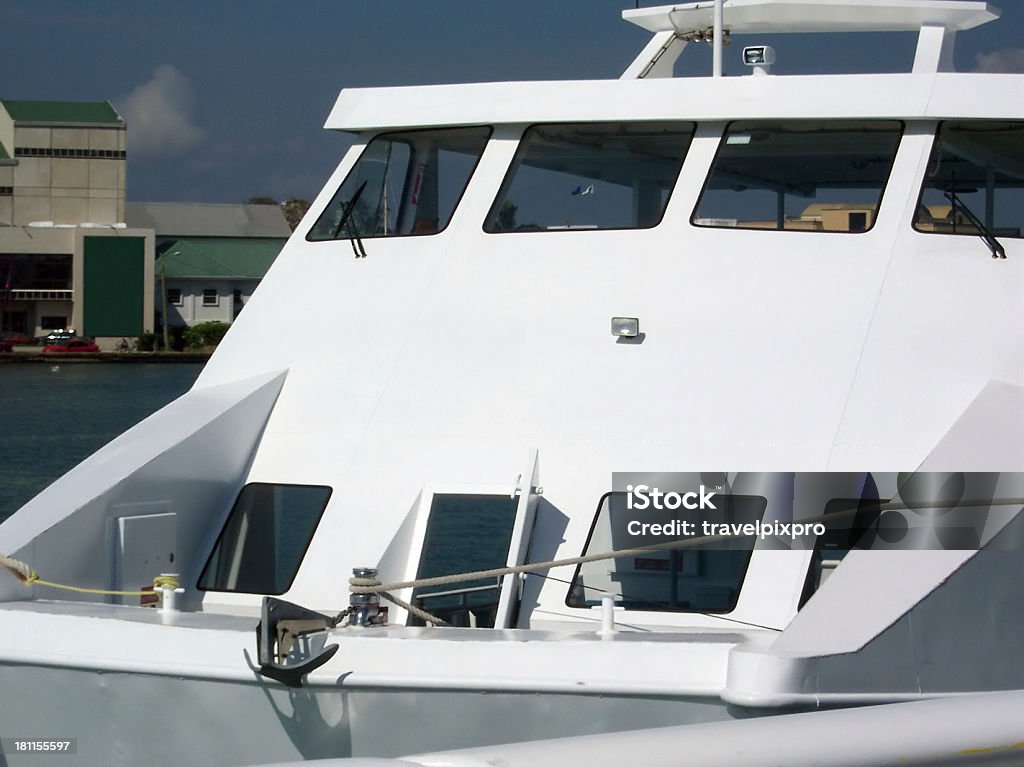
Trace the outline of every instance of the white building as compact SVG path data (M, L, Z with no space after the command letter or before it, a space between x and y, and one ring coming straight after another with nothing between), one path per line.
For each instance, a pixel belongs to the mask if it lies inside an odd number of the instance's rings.
M274 205L161 203L129 203L126 207L126 217L132 226L150 228L156 231L155 306L157 312L166 313L169 325L191 325L211 321L232 322L280 251L290 232L281 209Z

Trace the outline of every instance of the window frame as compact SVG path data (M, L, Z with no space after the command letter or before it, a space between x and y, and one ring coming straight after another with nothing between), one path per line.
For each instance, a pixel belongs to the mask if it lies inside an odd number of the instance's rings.
M216 307L220 305L220 296L219 291L215 288L204 288L202 298L202 307ZM209 293L213 293L212 301L208 299L210 298Z
M920 229L918 220L920 209L928 206L923 202L928 182L928 169L932 167L936 148L940 141L943 126L949 123L1018 123L1024 132L1024 120L1020 119L964 118L941 119L936 126L929 151L925 172L919 184L919 191L911 223L913 231L918 234L978 238L983 233L976 231L966 231L962 232L952 231L946 232ZM1024 240L1024 221L1022 221L1019 234L1015 236L999 232L999 226L992 228L996 239ZM1020 187L1024 192L1024 181Z
M393 129L376 133L365 142L358 156L334 191L326 204L305 233L304 241L313 244L335 243L354 240L353 236L342 236L330 238L315 238L311 236L323 217L328 212L338 193L358 166L372 142L387 136L455 130L486 129L487 133L483 141L481 150L467 175L466 180L459 194L455 199L446 223L431 232L417 232L413 231L403 234L393 234L387 235L358 233L358 240L399 240L411 237L424 237L435 236L447 230L457 214L483 157L489 147L494 134L494 126L490 124L471 124L469 125L444 125L414 128L405 130ZM406 174L405 186L409 183L408 177L414 168L411 159L415 154L410 151L410 164ZM403 140L394 140L398 143L410 144Z
M664 119L642 119L640 120L606 120L565 122L538 122L527 125L520 134L516 148L481 225L482 232L489 235L556 234L587 232L591 233L600 232L643 231L657 228L663 223L694 141L699 125L698 120ZM692 126L687 147L680 160L673 182L669 188L657 221L645 226L580 228L504 230L498 231L487 228L489 222L496 218L496 213L511 180L522 165L520 161L525 144L524 140L528 133L535 128L579 125L594 126L627 124L632 126L652 123L669 123Z
M738 119L727 122L723 129L713 158L709 167L689 220L690 226L700 229L709 229L733 231L791 233L826 235L863 235L873 231L885 204L885 194L891 181L895 163L906 134L907 120L880 118L783 118L778 120L764 119ZM863 230L855 232L838 230L820 230L731 226L697 223L698 211L708 189L729 135L730 128L737 123L759 123L770 125L803 122L818 122L825 125L831 122L892 123L899 126L897 138L884 183L880 186L874 215L870 225Z
M184 302L184 291L180 288L166 288L166 299L169 304L178 307L182 306ZM171 295L176 293L177 298L173 298Z
M616 608L635 613L657 613L669 615L688 614L720 616L732 614L739 605L741 597L754 553L757 549L757 542L748 550L743 550L747 555L742 569L739 574L735 596L728 610L692 609L655 607L647 608L616 604ZM607 499L614 495L627 495L626 491L608 491L599 498L580 556L586 556L599 520ZM594 610L598 605L582 605L572 604L571 601L577 581L580 577L583 564L577 564L570 579L564 602L567 608L575 610ZM762 521L767 511L768 499L763 496L752 496L742 493L743 497L760 498L764 503L761 513ZM702 550L697 546L696 551Z
M195 589L206 593L251 594L277 596L287 593L291 588L300 570L333 495L334 488L327 485L311 485L295 483L247 482L239 489L230 508L222 521L220 529L210 549L204 564L196 576ZM212 588L203 586L202 581L220 548L242 494L248 487L257 485L275 488L282 487L287 488L322 489L327 491L320 509L310 530L305 544L296 561L295 568L283 589L278 591L261 592L238 589Z

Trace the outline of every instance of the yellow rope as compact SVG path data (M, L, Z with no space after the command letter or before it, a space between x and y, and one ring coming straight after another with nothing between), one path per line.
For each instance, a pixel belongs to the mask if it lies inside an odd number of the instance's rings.
M79 593L113 596L152 596L158 589L168 588L175 589L180 587L179 580L175 576L162 575L155 577L153 583L153 590L126 591L86 588L57 583L41 579L36 571L22 561L0 555L0 565L6 568L23 584L27 586L35 585L42 586Z

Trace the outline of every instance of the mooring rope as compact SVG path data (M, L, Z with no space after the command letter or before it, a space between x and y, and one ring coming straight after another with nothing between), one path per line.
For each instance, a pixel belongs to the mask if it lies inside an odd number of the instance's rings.
M56 583L41 579L36 571L25 562L0 554L0 565L13 574L25 586L42 586L79 593L115 596L152 596L158 589L169 588L175 589L181 587L178 579L173 576L160 575L154 578L152 590L125 591L88 588Z
M381 584L379 580L352 576L349 580L350 593L360 594L375 593L385 597L385 593L411 588L448 585L481 579L497 578L509 575L538 572L543 570L663 551L681 550L751 536L741 533L728 533L673 541L645 546L521 565L487 569L442 576ZM807 525L835 521L869 511L879 513L892 510L903 510L990 506L1024 505L1024 497L998 499L964 500L948 504L934 501L873 503L840 512L793 520L788 524L802 524Z

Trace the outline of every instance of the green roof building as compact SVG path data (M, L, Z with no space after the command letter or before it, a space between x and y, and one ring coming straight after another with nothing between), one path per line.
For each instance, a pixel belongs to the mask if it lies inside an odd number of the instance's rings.
M0 99L0 225L20 226L38 222L52 222L59 225L77 225L85 222L108 225L124 221L126 162L126 124L109 102L67 102Z
M0 99L0 329L39 337L56 328L74 328L80 335L93 336L101 347L114 348L122 340L156 329L158 316L166 316L169 324L189 325L212 320L231 322L244 305L291 232L278 205L126 204L127 126L110 102L61 102Z
M134 204L127 205L129 223L134 226L150 226L156 231L155 296L157 312L167 316L169 325L192 325L209 321L232 322L243 307L280 252L290 232L280 207L275 205L231 205L164 203Z
M155 238L152 229L128 229L125 222L126 124L109 102L67 102L0 99L0 275L4 285L0 328L38 337L54 329L72 327L83 335L114 339L136 336L153 326L152 280Z

